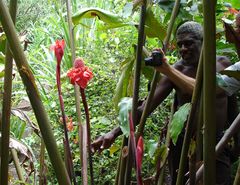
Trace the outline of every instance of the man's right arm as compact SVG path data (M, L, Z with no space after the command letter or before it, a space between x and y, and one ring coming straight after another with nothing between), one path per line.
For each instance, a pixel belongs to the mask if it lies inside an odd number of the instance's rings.
M164 76L160 81L157 86L155 92L152 102L151 110L147 113L148 115L152 113L155 109L169 94L172 90L173 88L173 84L168 78ZM94 141L92 142L91 147L92 152L96 152L96 151L100 152L105 149L109 148L118 136L122 134L120 127L117 127L112 130L104 135L101 136ZM145 101L138 107L137 112L137 124L139 123L142 113L143 110L145 105Z

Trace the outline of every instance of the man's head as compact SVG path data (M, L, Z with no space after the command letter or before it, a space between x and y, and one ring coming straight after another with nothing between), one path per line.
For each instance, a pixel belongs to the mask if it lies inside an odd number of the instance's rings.
M202 44L203 38L203 31L202 26L198 23L191 21L187 22L186 22L179 27L177 31L177 44L179 48L179 52L183 60L189 64L198 63L199 58Z
M191 21L190 21L183 23L177 30L177 36L183 34L188 34L188 33L192 34L195 38L199 40L203 40L203 31L202 27L199 23Z

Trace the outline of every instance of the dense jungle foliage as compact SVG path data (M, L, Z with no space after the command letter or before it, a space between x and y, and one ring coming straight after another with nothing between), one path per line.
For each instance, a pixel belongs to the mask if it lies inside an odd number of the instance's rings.
M89 107L91 127L91 136L92 140L118 126L118 103L122 97L131 97L133 93L133 64L135 60L138 34L137 26L139 22L140 7L133 7L134 2L127 0L84 0L80 1L72 0L72 7L73 15L85 8L93 7L103 9L117 16L123 25L110 24L113 19L107 17L106 20L100 20L98 16L89 19L83 18L80 23L74 25L74 30L76 49L76 56L84 59L86 65L92 69L94 75L85 91ZM67 76L67 72L72 66L66 4L65 0L18 0L18 7L16 27L30 67L36 79L38 89L51 122L52 129L62 156L64 156L63 133L63 125L61 115L55 74L56 66L55 56L49 47L58 39L64 39L66 43L61 69L61 77L63 98L65 105L65 113L70 123L68 130L73 156L73 162L78 182L81 182L81 171L79 147L78 126L75 102L74 89ZM13 70L13 82L11 128L10 127L11 138L22 143L15 148L19 153L20 162L24 162L23 167L23 174L27 179L25 184L35 184L39 179L42 143L36 119L34 115L27 95L16 67L14 63ZM147 120L144 139L145 145L142 174L144 178L151 177L155 171L155 162L154 153L160 137L164 143L167 122L171 113L171 103L174 96L170 95ZM157 48L161 48L173 7L175 1L156 0L150 1L147 10L147 23L150 28L147 34L145 46L148 51ZM93 162L95 182L99 185L107 184L114 185L119 154L121 147L121 138L118 138L111 148L93 155ZM217 54L228 56L233 64L238 61L235 46L226 42L222 19L232 23L234 19L233 10L240 9L239 0L218 0L216 10L217 32ZM170 47L166 55L172 65L178 58L175 40L175 30L180 23L189 20L193 20L203 23L202 8L202 3L196 0L182 0L179 14L175 22ZM148 92L148 84L152 81L153 69L147 67L142 71L140 89L140 99L144 99ZM44 177L48 185L57 184L57 180L46 150L44 156ZM0 31L0 76L1 96L0 101L2 102L4 74L4 52L6 39ZM12 161L9 172L9 182L14 185L19 183ZM82 121L85 122L85 114L82 106Z

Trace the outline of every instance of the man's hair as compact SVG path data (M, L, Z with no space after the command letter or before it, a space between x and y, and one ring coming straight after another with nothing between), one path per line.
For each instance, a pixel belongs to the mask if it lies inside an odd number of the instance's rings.
M193 21L190 21L186 22L179 26L179 28L177 30L177 36L179 35L188 33L193 34L194 37L199 40L203 40L203 31L202 26L198 23Z

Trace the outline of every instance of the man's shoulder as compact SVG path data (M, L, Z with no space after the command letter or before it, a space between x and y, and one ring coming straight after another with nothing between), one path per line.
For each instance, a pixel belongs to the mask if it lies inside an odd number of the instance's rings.
M230 66L231 63L229 58L225 56L216 56L216 61L221 63L224 64L229 64Z

